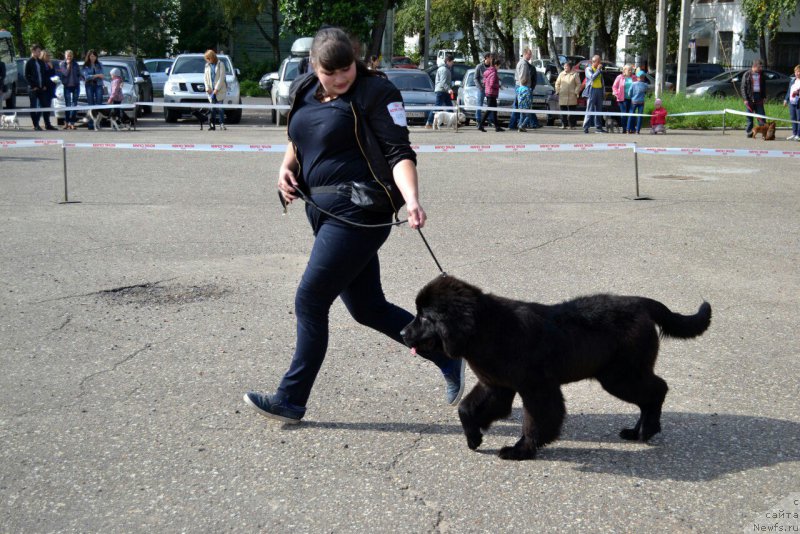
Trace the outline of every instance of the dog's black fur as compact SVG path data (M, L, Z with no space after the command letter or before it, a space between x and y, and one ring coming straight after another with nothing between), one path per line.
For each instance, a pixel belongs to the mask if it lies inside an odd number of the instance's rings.
M195 109L191 111L191 115L195 117L199 124L201 130L203 130L203 125L208 124L209 120L209 114L210 116L209 110L205 109Z
M426 285L416 297L417 316L401 333L406 344L418 351L443 350L450 358L464 358L480 381L460 403L459 416L470 448L475 449L482 443L482 434L494 421L510 416L513 398L519 393L523 403L524 415L522 436L514 446L503 447L499 453L500 458L518 460L535 458L537 449L557 439L566 413L560 385L589 378L597 379L607 392L639 407L642 413L634 427L620 431L622 439L646 441L661 430L660 419L662 405L668 389L666 382L653 373L659 346L658 325L662 336L684 338L698 337L709 327L712 307L704 301L696 314L688 316L673 313L660 302L642 297L600 294L578 298L554 306L518 301L484 293L478 288L451 276L443 275Z

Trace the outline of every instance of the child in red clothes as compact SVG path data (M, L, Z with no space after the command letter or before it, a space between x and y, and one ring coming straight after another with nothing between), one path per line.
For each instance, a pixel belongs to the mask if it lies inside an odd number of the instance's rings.
M651 134L666 133L665 119L668 113L666 109L662 105L661 99L655 99L655 108L652 113L650 122L651 126Z

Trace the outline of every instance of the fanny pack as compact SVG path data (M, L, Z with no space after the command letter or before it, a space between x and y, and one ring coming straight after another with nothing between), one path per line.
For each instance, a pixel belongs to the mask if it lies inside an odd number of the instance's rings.
M359 182L353 181L331 186L310 187L309 192L312 197L318 194L335 194L349 199L351 203L367 211L383 213L394 213L405 203L402 195L394 184L383 184L376 181L368 182Z

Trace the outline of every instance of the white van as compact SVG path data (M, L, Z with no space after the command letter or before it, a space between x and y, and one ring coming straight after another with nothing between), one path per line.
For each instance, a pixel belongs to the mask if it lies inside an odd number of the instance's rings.
M268 82L272 103L279 105L289 105L289 89L293 80L299 75L307 71L310 52L313 41L313 37L304 37L296 39L292 45L290 57L284 59L278 71L268 75ZM272 122L277 125L285 125L287 121L288 111L272 109Z
M455 63L466 63L463 53L455 50L451 50L439 49L437 55L437 66L445 65L445 59L448 54L453 55Z
M12 35L7 31L0 31L0 59L5 65L6 74L2 84L6 89L4 93L0 95L0 100L3 103L1 107L4 109L11 109L16 107L16 86L18 73L15 58L15 52Z

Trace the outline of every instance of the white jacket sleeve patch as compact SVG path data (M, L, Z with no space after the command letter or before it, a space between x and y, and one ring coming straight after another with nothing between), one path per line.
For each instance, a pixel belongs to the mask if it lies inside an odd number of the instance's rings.
M387 107L389 113L392 118L393 122L397 125L403 127L407 127L407 121L406 114L403 102L391 102Z

